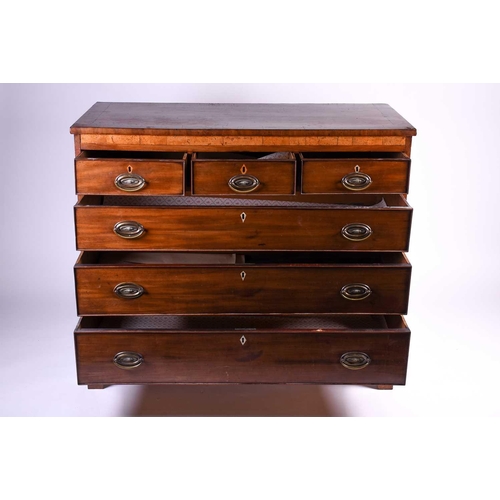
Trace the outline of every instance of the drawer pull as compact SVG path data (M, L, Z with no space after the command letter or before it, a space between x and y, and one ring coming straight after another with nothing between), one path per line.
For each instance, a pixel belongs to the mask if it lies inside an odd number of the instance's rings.
M365 299L371 295L371 290L369 286L365 284L359 283L351 284L346 285L342 288L340 292L342 296L346 299L351 300L361 300Z
M236 175L231 178L228 182L229 187L234 191L240 193L249 193L254 191L260 186L260 181L255 177L251 175Z
M118 297L126 299L134 299L138 298L142 296L144 292L144 288L138 284L132 283L120 283L114 287L114 292Z
M344 187L350 190L356 191L360 191L365 189L369 187L372 182L372 180L370 176L364 173L358 172L354 172L344 176L341 181Z
M353 241L362 241L370 237L372 233L372 229L368 225L360 223L351 223L346 225L342 229L342 236L347 239Z
M119 368L124 369L131 369L136 368L142 364L143 358L141 354L134 352L127 351L123 351L116 354L113 359L113 363Z
M145 186L146 182L144 178L137 174L128 173L124 174L121 174L116 177L114 183L117 188L123 191L132 192L141 190Z
M140 223L133 221L122 221L115 224L113 231L119 236L126 239L132 239L140 237L146 232L144 228Z
M369 356L365 353L361 352L347 352L342 355L340 359L340 363L346 368L352 370L359 370L365 368L370 364L371 360Z

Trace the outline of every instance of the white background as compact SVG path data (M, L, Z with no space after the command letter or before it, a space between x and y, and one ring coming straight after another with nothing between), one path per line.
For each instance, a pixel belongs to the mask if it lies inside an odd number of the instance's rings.
M499 233L497 191L500 179L498 154L500 103L500 85L354 85L350 84L258 85L159 84L155 85L5 85L0 88L2 112L2 250L1 325L4 361L0 366L0 379L12 381L0 387L0 413L6 415L127 415L144 414L187 415L298 415L409 416L500 415L500 398L495 395L499 372L496 360L500 342L496 324L500 294L498 249ZM76 385L72 332L76 323L72 267L76 258L72 207L74 203L73 141L68 127L96 101L207 102L387 102L418 129L413 142L409 203L415 208L409 256L413 269L408 320L412 333L407 385L386 393L362 387L286 387L160 388L111 387L103 391L91 391Z
M282 414L413 415L445 418L391 419L254 419L0 419L2 493L10 499L23 499L49 492L53 499L107 498L132 492L148 498L320 498L364 496L389 498L480 497L496 491L498 432L495 419L462 419L464 415L498 415L498 310L498 230L496 197L498 182L498 86L386 85L382 82L499 82L497 17L493 1L457 2L439 0L404 3L398 0L331 2L232 1L126 2L88 0L84 3L19 1L2 5L0 81L13 82L346 82L342 85L262 86L227 85L15 87L0 87L0 174L9 181L1 182L1 220L5 229L1 234L0 415L115 415L149 413ZM259 389L216 393L180 392L140 395L141 389L115 387L95 392L76 386L71 334L75 321L72 269L75 257L71 206L74 202L70 124L97 100L118 100L238 102L388 102L419 130L414 142L410 202L415 207L410 256L414 268L408 320L413 331L407 387L385 392L353 387ZM351 85L353 81L378 84Z

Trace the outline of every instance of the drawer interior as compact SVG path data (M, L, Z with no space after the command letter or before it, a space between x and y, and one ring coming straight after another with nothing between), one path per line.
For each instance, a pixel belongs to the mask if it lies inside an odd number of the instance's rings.
M120 332L143 330L157 330L173 332L178 331L233 331L247 330L254 331L269 331L284 330L308 331L316 333L326 332L331 333L337 331L345 333L345 330L371 330L375 333L391 330L409 331L404 319L397 315L338 315L333 314L317 316L305 315L271 316L256 315L234 316L134 316L82 317L77 327L76 333L87 331L104 330L116 330Z
M77 262L77 267L79 264L88 265L96 264L101 265L205 265L227 265L245 263L245 255L230 253L173 252L97 252L87 251L82 253Z
M245 264L267 265L274 265L285 264L289 265L300 264L312 265L316 264L321 265L358 265L362 264L371 265L409 265L408 261L403 253L375 253L355 252L351 253L339 252L299 252L281 253L264 252L260 253L247 253L241 256Z
M296 160L293 152L278 152L274 153L258 152L198 152L193 154L193 160L222 160L226 161L237 160L277 161Z
M236 207L240 206L261 207L329 208L341 209L358 208L365 209L410 208L403 196L397 195L361 195L349 194L347 195L332 195L326 196L304 195L288 197L282 197L276 199L243 198L200 196L148 196L137 196L133 197L121 196L96 196L88 195L84 196L77 206L95 206L100 205L116 207L121 206L148 206L171 207Z
M380 152L305 152L301 153L301 157L306 160L310 159L321 160L344 160L355 159L364 160L362 159L371 160L407 160L410 158L402 153Z
M172 252L97 252L87 251L81 253L76 265L142 265L203 265L268 265L273 266L286 265L290 266L297 265L350 265L411 266L404 253L355 252L351 253L339 252L299 252L279 253L273 252L249 253L204 253Z
M142 151L98 151L88 150L82 152L77 158L77 160L100 160L104 159L121 160L146 160L150 161L161 160L185 160L188 154L181 152L154 152L150 151L146 152Z
M382 196L374 197L364 200L356 200L349 203L350 200L339 200L339 203L329 202L320 203L311 201L267 200L260 199L238 198L196 197L136 197L132 198L120 196L104 197L103 205L120 206L135 206L139 205L160 206L252 206L305 207L320 207L324 206L333 207L356 207L387 208L387 204Z

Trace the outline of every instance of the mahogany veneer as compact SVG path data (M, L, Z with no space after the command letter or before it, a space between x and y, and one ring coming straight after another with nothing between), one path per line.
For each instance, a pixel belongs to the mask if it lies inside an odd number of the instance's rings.
M409 249L412 211L406 200L409 185L411 141L417 130L387 104L231 104L97 103L69 129L75 137L75 171L77 202L75 209L76 248L82 252L75 266L76 303L81 319L74 333L79 383L95 389L114 384L314 383L319 384L363 384L385 389L405 383L410 332L402 316L408 308L411 266L403 252Z

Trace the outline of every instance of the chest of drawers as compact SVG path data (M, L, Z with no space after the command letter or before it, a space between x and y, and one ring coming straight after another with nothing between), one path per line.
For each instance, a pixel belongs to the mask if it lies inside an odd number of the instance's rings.
M412 268L405 255L409 245L412 211L406 200L409 183L411 140L417 131L387 104L205 104L97 103L70 128L75 140L75 170L77 202L75 209L76 248L81 252L74 269L79 322L74 333L78 382L94 389L113 384L317 383L322 384L366 384L385 388L405 384L410 332L402 316L407 313Z

